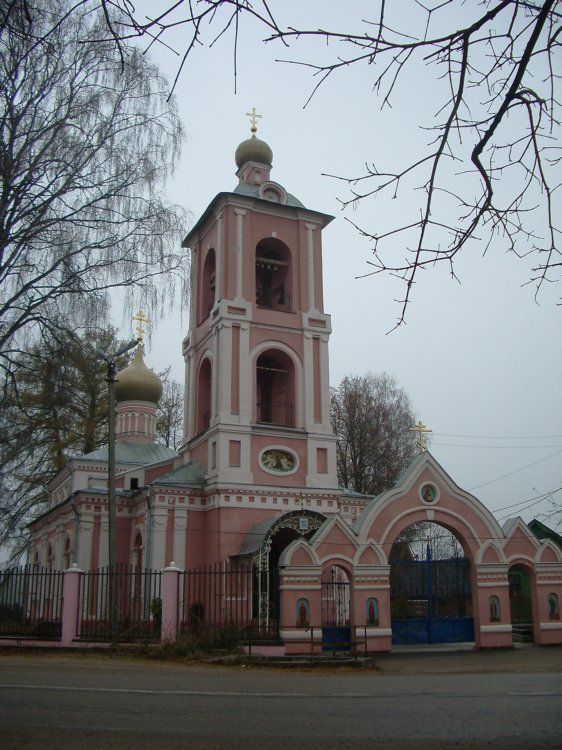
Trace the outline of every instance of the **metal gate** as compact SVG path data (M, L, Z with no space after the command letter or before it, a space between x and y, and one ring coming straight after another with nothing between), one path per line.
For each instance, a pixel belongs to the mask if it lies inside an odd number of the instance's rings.
M351 647L350 606L350 587L349 580L345 571L337 566L332 566L326 578L321 581L321 606L322 628L322 651L349 651Z
M432 560L431 550L428 544L426 560L420 561L405 560L392 563L390 576L391 596L392 644L446 643L474 641L474 628L470 571L470 562L466 557L447 560Z

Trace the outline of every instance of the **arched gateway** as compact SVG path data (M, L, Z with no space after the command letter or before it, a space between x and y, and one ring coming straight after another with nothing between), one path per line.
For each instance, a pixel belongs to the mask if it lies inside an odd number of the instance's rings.
M502 528L487 509L473 496L458 487L429 453L425 452L416 457L396 487L373 499L352 529L338 517L330 517L309 540L303 538L292 542L280 557L281 634L289 651L303 651L302 640L291 627L297 599L306 600L309 605L309 623L320 625L322 617L321 590L326 571L337 565L348 572L350 591L349 619L353 638L368 651L392 650L393 626L391 599L391 552L394 543L404 529L412 525L431 522L451 531L462 547L465 571L469 572L470 586L461 585L465 611L452 613L457 617L464 616L473 621L473 639L477 648L510 646L512 642L512 615L510 609L510 570L523 566L530 572L529 583L532 589L534 638L537 643L559 643L562 639L562 628L557 605L562 595L562 552L551 542L540 542L520 519L513 519Z

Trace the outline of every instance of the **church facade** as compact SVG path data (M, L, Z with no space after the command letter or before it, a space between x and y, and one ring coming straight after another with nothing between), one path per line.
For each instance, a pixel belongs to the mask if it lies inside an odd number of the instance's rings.
M217 564L264 573L267 584L257 584L253 616L258 624L274 625L288 653L303 649L302 632L315 625L320 640L324 631L360 627L367 651L388 651L407 632L412 620L431 621L430 597L420 589L419 578L435 580L434 600L441 599L436 638L473 640L478 648L512 644L515 570L529 582L533 639L538 643L562 643L559 603L562 593L562 550L550 540L540 541L519 518L502 527L476 498L460 489L428 452L421 452L394 488L374 499L338 488L335 439L330 422L329 359L330 316L324 312L322 272L322 231L333 218L308 208L271 178L272 151L256 134L254 118L251 137L240 144L235 156L239 183L232 192L219 192L184 240L192 255L192 288L189 332L183 343L185 366L184 441L178 453L155 443L155 415L162 384L144 362L141 344L131 365L117 376L116 482L117 486L117 560L140 568L193 570ZM51 484L49 509L31 525L31 562L56 569L95 569L108 563L107 447L72 459ZM393 561L392 545L405 528L421 523L435 523L453 532L463 549L463 566L440 568L429 553L423 569L412 560ZM454 612L447 604L454 596L460 603ZM449 633L453 621L462 630Z

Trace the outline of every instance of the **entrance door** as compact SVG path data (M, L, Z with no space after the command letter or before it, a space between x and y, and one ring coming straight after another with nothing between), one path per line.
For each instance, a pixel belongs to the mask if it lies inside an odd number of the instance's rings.
M350 584L346 572L338 566L332 566L322 579L321 584L322 650L336 652L347 651L351 650L350 603Z
M513 641L518 642L531 642L534 640L533 629L533 615L531 591L531 578L529 572L524 567L516 565L510 569L508 574L511 617Z
M401 560L392 563L390 576L391 592L392 644L410 644L464 642L474 640L474 625L472 613L472 599L470 575L470 562L466 557L446 560L432 560L431 549L428 544L425 561Z

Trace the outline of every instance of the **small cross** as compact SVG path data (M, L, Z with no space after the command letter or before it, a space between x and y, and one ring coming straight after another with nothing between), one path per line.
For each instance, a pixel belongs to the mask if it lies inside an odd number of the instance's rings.
M142 325L144 323L149 323L150 319L148 317L144 312L145 311L140 310L137 314L132 317L132 320L139 322L136 328L137 336L137 340L141 343L143 339L143 335L144 331Z
M430 433L433 431L427 427L420 421L414 426L409 428L409 431L418 432L418 445L421 453L426 451L426 446L424 438L424 433Z
M246 113L246 116L250 117L251 123L251 132L255 134L257 131L257 120L262 118L262 116L256 113L255 107L248 113Z

